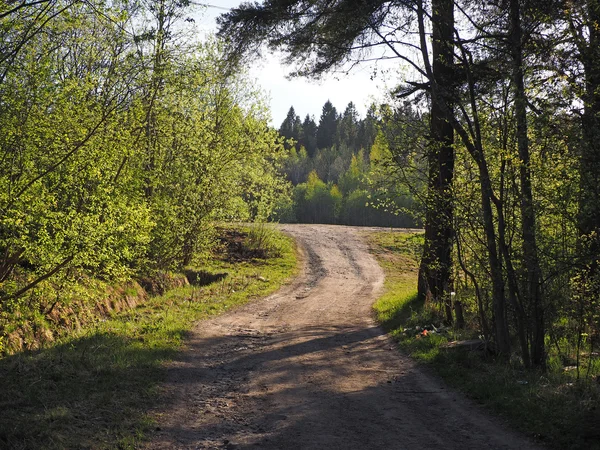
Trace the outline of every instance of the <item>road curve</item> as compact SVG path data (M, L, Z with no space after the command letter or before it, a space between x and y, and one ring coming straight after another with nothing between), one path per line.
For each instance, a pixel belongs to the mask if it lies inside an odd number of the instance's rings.
M198 323L180 359L171 363L160 409L152 413L159 425L147 449L201 449L205 448L248 449L399 449L431 448L446 449L533 449L537 447L521 436L508 430L496 419L492 419L471 402L449 390L438 380L425 373L408 358L399 353L373 320L371 306L383 287L383 273L360 236L358 228L320 225L282 225L281 229L297 240L305 269L294 282L275 294L211 320Z

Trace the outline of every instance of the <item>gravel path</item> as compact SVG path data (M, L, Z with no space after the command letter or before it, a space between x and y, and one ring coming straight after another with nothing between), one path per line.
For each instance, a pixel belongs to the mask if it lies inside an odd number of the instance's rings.
M360 236L358 228L320 225L282 225L281 229L294 237L299 245L304 265L302 276L276 294L211 320L199 322L180 360L172 363L161 409L154 412L159 427L147 449L195 449L215 448L238 449L478 449L533 449L537 447L483 412L469 401L449 390L438 380L425 373L408 358L399 353L373 320L371 306L383 286L383 273Z

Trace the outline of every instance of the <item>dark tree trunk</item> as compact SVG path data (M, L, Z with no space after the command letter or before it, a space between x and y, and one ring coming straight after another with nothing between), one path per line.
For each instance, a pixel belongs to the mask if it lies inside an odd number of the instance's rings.
M452 195L452 184L454 169L454 133L451 121L446 115L452 110L451 86L453 82L453 56L454 4L452 0L432 0L432 11L433 40L432 47L433 58L432 71L434 82L432 82L430 136L428 155L429 172L428 177L428 201L425 228L425 244L420 268L418 289L420 299L430 298L439 303L443 303L447 321L452 323L452 313L450 292L452 287L452 275L453 210Z
M451 95L444 95L448 88L437 83L437 78L432 75L433 71L428 65L427 45L425 28L423 4L420 0L417 4L417 14L419 22L419 29L421 49L432 87L432 99L441 100L440 105L441 111L446 113L446 118L460 137L479 169L483 225L486 237L490 275L492 282L494 321L494 333L498 351L506 356L510 351L510 344L509 333L506 318L506 311L504 293L504 283L502 269L502 261L498 253L492 203L495 198L487 163L483 150L477 115L475 83L469 71L467 73L469 96L474 115L473 119L477 133L471 134L464 128L454 115L450 104L444 101L444 96L446 100Z
M510 18L511 26L510 31L512 66L512 81L515 94L515 115L517 127L516 134L519 157L520 161L521 209L523 248L523 254L526 276L525 287L523 291L524 302L529 309L531 316L532 339L531 344L531 363L535 366L540 367L545 365L545 346L544 342L545 334L544 313L540 288L541 272L537 250L535 216L532 189L526 105L527 101L524 84L521 18L519 0L510 0ZM526 346L522 350L525 363L529 361L529 352Z
M501 200L496 206L498 218L498 236L500 251L504 260L507 276L508 294L508 298L514 309L514 313L516 317L517 327L517 332L521 348L524 365L529 368L531 365L531 361L527 336L526 317L522 302L520 299L517 278L510 254L506 234L506 225L504 217L503 203Z
M581 192L578 223L581 240L580 248L586 268L583 283L592 289L588 295L597 297L600 293L592 286L597 286L600 275L600 268L598 262L600 255L600 0L587 0L589 44L584 48L580 48L585 74L584 112L582 122L583 145L581 149L580 164L580 182Z
M464 329L465 327L465 323L463 306L461 301L455 301L454 303L454 307L456 318L456 328L460 329Z
M475 158L479 166L482 201L483 226L485 231L489 265L492 282L493 309L494 319L494 333L498 352L503 355L509 355L511 346L507 321L502 261L498 252L496 232L494 226L494 220L492 208L492 202L494 198L493 190L486 160L483 155L483 149L477 148L479 159Z

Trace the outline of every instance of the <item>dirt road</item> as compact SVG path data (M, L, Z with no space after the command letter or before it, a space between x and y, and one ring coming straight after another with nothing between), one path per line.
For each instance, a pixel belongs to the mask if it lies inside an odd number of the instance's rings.
M297 238L304 260L304 272L295 282L274 295L212 320L199 323L181 359L171 365L169 382L164 391L165 402L156 414L159 425L150 448L305 449L530 449L537 448L517 434L507 431L498 421L489 418L470 402L448 390L437 380L424 373L397 350L372 319L371 305L382 288L383 274L355 228L317 225L284 225L282 229Z

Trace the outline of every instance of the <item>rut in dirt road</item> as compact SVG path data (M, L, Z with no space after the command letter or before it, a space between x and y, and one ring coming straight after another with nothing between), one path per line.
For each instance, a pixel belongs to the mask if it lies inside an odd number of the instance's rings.
M421 448L460 449L534 449L534 445L489 418L470 402L447 390L440 382L425 374L406 357L400 355L372 318L371 306L383 287L383 273L362 239L358 228L315 225L285 225L280 228L297 239L304 259L304 271L299 278L276 294L214 319L198 324L181 359L172 364L161 410L154 413L158 423L157 431L147 448L310 449L408 449Z

